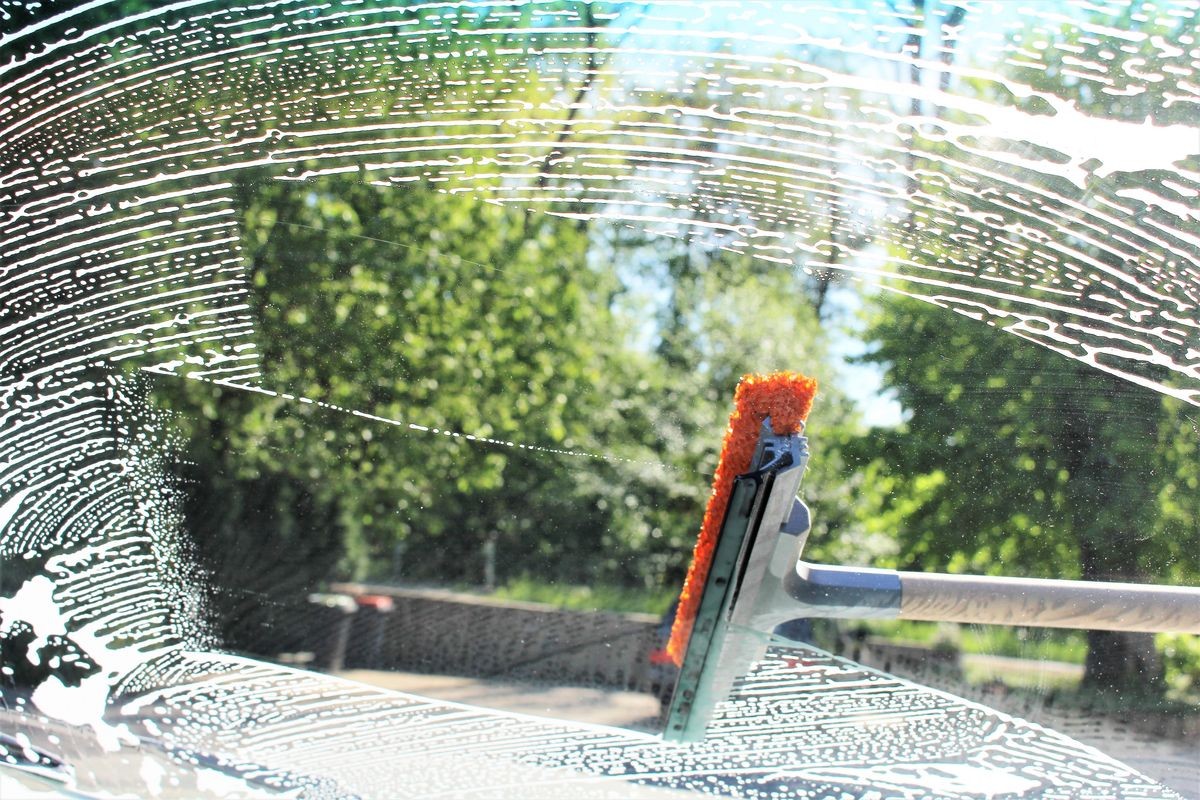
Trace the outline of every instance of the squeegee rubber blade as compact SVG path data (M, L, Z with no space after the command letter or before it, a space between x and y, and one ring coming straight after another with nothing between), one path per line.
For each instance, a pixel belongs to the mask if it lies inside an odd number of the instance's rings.
M750 515L759 486L758 480L739 478L735 484L709 572L667 716L664 737L668 741L693 742L703 739L712 708L706 689L711 686L725 637L727 625L727 608L739 556L751 522Z

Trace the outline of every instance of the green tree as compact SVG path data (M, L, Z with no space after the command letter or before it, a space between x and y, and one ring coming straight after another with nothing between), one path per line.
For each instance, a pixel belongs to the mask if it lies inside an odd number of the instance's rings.
M1171 198L1173 190L1160 188L1168 175L1150 172L1101 174L1099 161L1084 162L1086 188L1058 178L1028 176L1045 190L1026 213L1014 213L1003 184L962 187L943 166L966 158L948 142L920 141L920 149L936 156L920 162L915 139L910 148L910 223L891 232L901 271L950 263L962 272L939 299L968 316L898 296L884 297L869 333L879 344L873 356L911 417L900 431L878 431L863 443L881 453L865 471L891 494L867 527L896 529L902 567L1120 580L1196 582L1197 531L1182 509L1199 507L1194 467L1185 455L1193 436L1186 407L1072 358L1088 359L1167 388L1175 384L1160 357L1185 363L1186 337L1158 344L1152 307L1168 307L1184 285L1172 279L1171 250L1188 246L1160 232L1178 227L1147 204L1105 236L1090 235L1078 208L1108 209L1133 186ZM1035 90L1017 98L1008 84L961 77L956 90L1041 116L1054 111L1048 98L1057 98L1099 118L1140 123L1179 123L1185 113L1174 100L1194 20L1137 14L1133 5L1117 18L1095 11L1093 22L1129 30L1137 46L1090 34L1080 19L1062 21L1059 29L1033 25L1014 39L1022 43L1030 65L1013 64L1015 80ZM1096 688L1161 689L1161 666L1150 635L1089 632L1085 683ZM967 237L931 223L929 204L992 219L987 229ZM1005 277L1029 303L974 294L973 278L990 272ZM1147 298L1129 318L1119 316L1128 299L1105 275L1117 275ZM953 13L942 22L942 38L951 45L971 16ZM1056 312L1039 303L1047 286L1071 287L1053 298ZM905 47L915 56L922 51L922 33L914 28ZM1157 361L1117 355L1114 350L1138 354L1155 348ZM938 108L936 117L961 120L962 112ZM1006 146L1025 152L1038 144L1019 141ZM964 55L943 47L943 64ZM914 2L914 20L929 12L924 3ZM997 329L1007 325L1040 347ZM1077 64L1096 64L1094 77L1076 68ZM944 70L940 86L949 89L951 74ZM1111 348L1116 337L1129 337L1129 344ZM1125 326L1106 331L1110 318ZM1071 157L1047 150L1047 158Z
M605 400L596 389L605 382L603 350L613 338L606 302L608 277L585 264L586 237L569 222L542 215L532 222L521 214L469 199L419 189L385 190L344 177L307 184L246 181L240 196L262 371L258 384L273 395L208 384L163 382L161 402L178 410L187 445L186 485L206 517L192 517L207 562L238 573L275 563L294 580L283 580L273 571L219 579L216 586L294 586L298 593L329 577L391 577L396 543L419 546L425 557L409 560L407 577L470 580L477 572L482 540L496 531L511 538L510 549L532 556L549 541L584 543L587 539L551 536L569 515L578 527L603 527L602 519L567 507L573 469L590 459L465 440L444 431L559 450L596 445L589 417ZM262 556L238 563L248 530ZM520 530L533 523L528 508L538 508L539 531ZM401 423L392 425L353 413L361 412Z
M367 79L334 49L316 49L294 65L267 57L243 64L226 97L197 93L187 81L146 85L154 106L176 105L208 130L226 131L226 118L259 103L280 106L324 149L319 161L284 165L282 173L240 174L236 199L250 284L263 394L227 386L159 381L160 402L177 410L186 451L178 469L190 495L189 515L204 562L215 575L213 602L236 617L252 613L273 586L296 599L331 577L476 582L483 541L495 541L508 577L524 572L546 579L659 586L678 583L686 569L736 380L743 372L785 367L821 373L822 339L803 277L705 241L660 241L655 254L619 243L607 264L594 255L603 224L587 220L581 178L560 159L605 106L586 107L591 93L612 91L601 50L612 44L589 4L565 3L584 30L543 37L534 32L533 9L523 7L519 23L474 9L446 28L447 40L469 43L462 56L411 67L426 45L403 38L372 44L380 58ZM342 129L342 114L417 120L434 107L480 108L505 118L505 129L546 145L529 163L525 186L554 190L513 202L512 184L498 188L491 205L455 183L424 184L421 164L353 173L365 153L390 153L392 133L361 132L315 135L326 123ZM464 183L511 145L484 135L466 151L458 143L481 135L478 118L439 117L440 142L429 142L422 161L460 164ZM673 298L667 309L652 311L653 345L638 334L648 321L621 304L630 261L649 258L667 266L649 279ZM732 227L748 222L737 207L701 210L677 199L681 221L708 216ZM849 408L826 381L822 402L825 442ZM265 118L253 135L287 151L292 127L277 132ZM407 425L545 448L469 443L462 437L412 430ZM842 517L853 496L839 488L825 521ZM322 170L351 170L349 175L297 181ZM607 459L547 452L576 449L609 455ZM495 37L468 36L491 25L501 27ZM555 46L565 42L588 45L576 54Z
M214 604L232 644L249 648L271 614L332 578L480 582L483 542L496 541L500 577L652 588L677 585L687 568L735 383L745 371L794 368L825 377L824 337L800 276L724 250L656 251L656 258L686 260L690 269L667 276L671 302L648 318L624 303L615 263L646 260L646 253L620 245L598 260L596 231L567 220L417 188L383 189L343 176L303 184L258 179L244 181L238 194L262 375L253 385L272 394L196 382L162 381L159 402L176 410L186 450L180 465L197 549L214 578ZM828 381L822 395L818 472L836 468L839 425L851 410ZM813 480L823 525L852 518L843 481ZM444 431L517 444L467 442Z
M869 331L877 346L869 359L885 367L885 385L895 391L910 416L899 430L874 432L871 437L892 480L885 514L900 539L899 567L1101 580L1156 581L1195 580L1200 537L1183 509L1200 507L1194 468L1185 455L1188 439L1178 437L1188 415L1182 406L1151 391L947 311L908 298L887 295ZM1084 684L1099 689L1160 689L1162 673L1151 635L1090 631Z
M647 470L632 463L618 466L630 476L615 483L636 494L639 513L619 515L612 524L632 527L628 535L638 559L647 565L646 580L678 586L686 572L701 520L735 388L743 373L791 369L815 376L822 383L811 430L813 456L803 492L814 511L814 551L832 548L861 530L863 498L857 480L848 474L844 451L856 434L854 406L840 390L827 352L831 326L821 325L807 275L715 246L623 234L608 245L611 259L625 274L626 293L616 298L614 312L627 321L623 327L641 332L638 341L629 344L615 392L625 391L610 411L623 417L622 440L645 460L662 460L676 469L669 472Z

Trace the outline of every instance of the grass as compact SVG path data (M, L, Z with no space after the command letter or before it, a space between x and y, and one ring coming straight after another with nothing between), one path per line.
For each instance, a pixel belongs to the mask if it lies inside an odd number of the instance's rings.
M961 653L963 676L967 683L977 685L997 681L1032 698L1053 690L1058 705L1113 713L1136 710L1174 715L1195 714L1200 701L1200 647L1191 636L1159 636L1159 642L1166 664L1167 691L1164 696L1134 696L1127 693L1119 697L1110 697L1079 687L1087 648L1085 635L1080 631L993 626L974 626L918 622L903 620L876 620L853 624L853 629L901 644L914 644ZM1001 656L1026 660L1027 666L990 662L983 656Z
M961 663L964 678L968 684L983 684L999 681L1009 688L1031 689L1040 691L1051 690L1070 691L1078 688L1082 675L1082 667L1074 665L1065 669L1060 663L1048 664L1029 661L1028 665L1016 668L1010 662L1003 664L989 663L986 657L975 654L963 656Z
M995 655L1039 661L1054 661L1082 665L1086 655L1086 640L1082 632L1074 631L996 626L972 626L899 620L877 620L862 622L861 627L869 634L922 645L937 649L954 650L967 654Z
M497 589L491 596L502 599L543 603L561 608L575 610L594 610L618 612L639 612L660 615L666 610L677 595L676 588L640 589L601 585L595 586L547 583L525 577L511 580L504 586Z

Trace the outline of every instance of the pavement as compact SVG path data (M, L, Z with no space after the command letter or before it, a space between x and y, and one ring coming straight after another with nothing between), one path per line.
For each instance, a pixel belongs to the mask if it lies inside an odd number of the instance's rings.
M652 695L634 692L567 686L550 686L442 675L368 670L350 670L337 673L340 677L377 687L446 701L521 713L546 718L612 726L655 732L660 731L658 702ZM1044 711L1032 718L1085 744L1091 745L1178 792L1188 800L1200 800L1200 766L1196 742L1156 738L1128 727L1067 712L1047 718ZM998 670L1012 666L999 657L989 657Z
M644 730L654 730L659 716L659 701L651 695L637 692L569 686L552 686L419 673L366 670L338 671L339 677L385 689L419 695L445 701L533 715L547 718Z

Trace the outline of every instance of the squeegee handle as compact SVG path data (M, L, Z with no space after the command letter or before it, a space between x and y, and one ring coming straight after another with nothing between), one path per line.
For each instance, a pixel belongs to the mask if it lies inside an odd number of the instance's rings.
M1035 579L901 572L899 576L901 589L899 619L1124 631L1200 633L1200 589L1185 587L1043 579Z
M815 617L852 618L899 618L913 620L1103 630L1200 633L1200 588L1121 583L938 574L815 565L801 561L785 582L785 590L801 607L800 614Z

